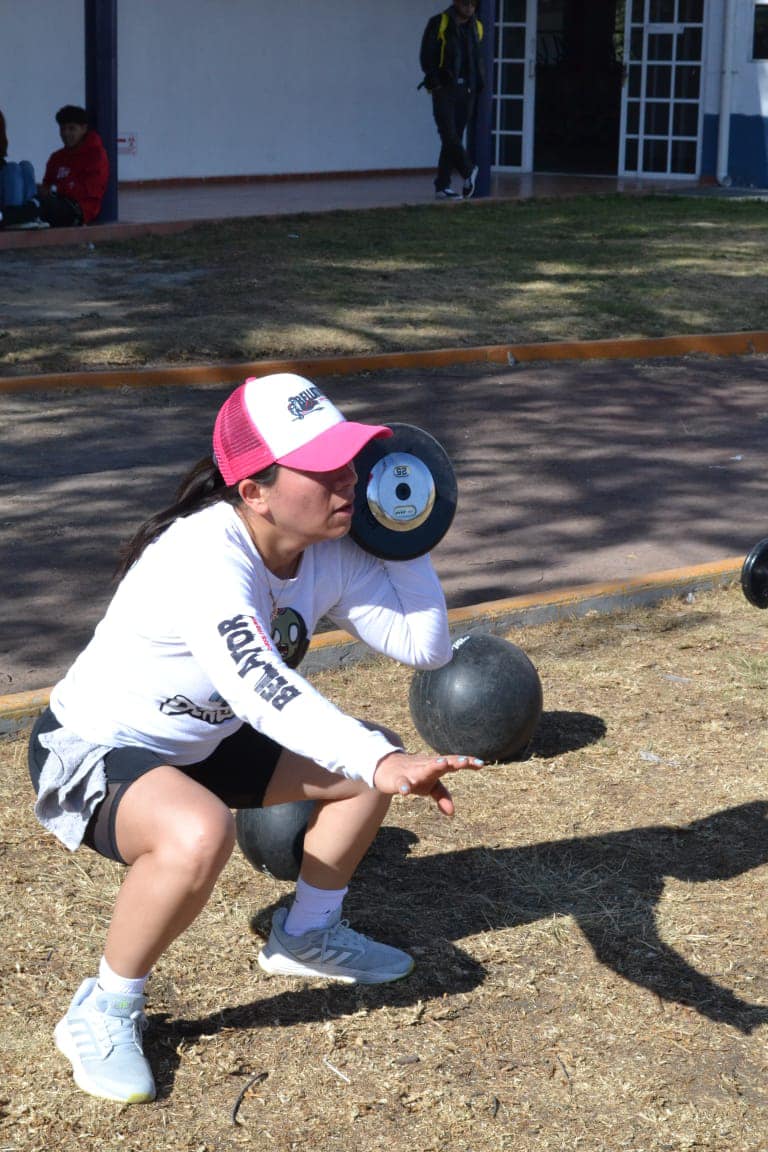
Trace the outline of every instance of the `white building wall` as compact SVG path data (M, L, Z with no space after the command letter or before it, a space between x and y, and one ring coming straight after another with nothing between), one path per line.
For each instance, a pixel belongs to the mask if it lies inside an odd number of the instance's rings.
M739 116L768 116L768 61L752 59L754 6L753 0L732 0L733 18L732 87L731 114Z
M6 119L9 142L9 159L28 159L34 164L36 173L41 178L48 155L61 144L54 118L57 109L66 103L83 104L85 99L83 58L84 30L83 0L29 0L26 4L13 0L0 0L0 107Z
M731 83L730 113L735 116L768 116L768 61L760 60L756 61L752 59L754 0L731 0L730 8L731 30L731 58L729 64ZM705 64L704 112L709 115L718 115L720 111L720 97L723 74L724 24L725 0L709 0L706 6L707 18Z
M443 6L438 0L245 0L118 0L118 130L135 137L135 152L119 157L119 180L150 180L208 176L271 175L431 167L436 160L437 142L428 95L416 89L421 77L418 62L419 39L428 17ZM53 113L64 103L84 103L83 0L0 0L0 103L8 123L12 159L31 158L38 172L59 142Z

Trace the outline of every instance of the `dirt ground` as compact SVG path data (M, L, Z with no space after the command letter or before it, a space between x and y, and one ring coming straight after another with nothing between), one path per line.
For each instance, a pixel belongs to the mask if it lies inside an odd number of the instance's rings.
M411 949L418 962L412 977L400 984L365 989L265 978L255 960L272 908L290 895L290 886L256 873L236 852L203 916L159 963L150 986L148 1052L156 1072L160 1096L152 1105L121 1108L81 1095L52 1043L51 1030L76 986L95 966L122 869L83 851L72 857L34 823L22 740L0 744L0 953L4 1006L0 1037L0 1148L7 1152L107 1150L204 1152L315 1147L366 1152L620 1152L764 1152L768 1147L768 978L764 964L768 942L768 769L768 615L755 611L734 587L631 612L527 628L509 636L531 656L543 681L544 712L527 759L454 778L457 817L446 821L425 801L397 801L350 893L346 909L354 926ZM378 661L317 676L322 689L343 707L400 728L412 748L419 745L408 710L409 670Z

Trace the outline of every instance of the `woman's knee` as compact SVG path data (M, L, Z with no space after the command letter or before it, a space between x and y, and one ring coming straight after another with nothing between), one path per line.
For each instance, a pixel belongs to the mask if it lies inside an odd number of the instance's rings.
M144 854L151 854L161 863L184 871L191 876L205 878L221 870L231 855L235 842L235 820L228 807L214 795L195 785L190 789L185 782L166 791L154 788L150 773L130 787L121 801L117 815L116 832L117 844L123 858L129 865Z
M233 815L223 803L211 796L212 803L194 807L174 818L172 827L159 845L158 852L161 856L170 857L194 874L208 875L212 872L217 873L225 865L233 850L235 842L235 824Z

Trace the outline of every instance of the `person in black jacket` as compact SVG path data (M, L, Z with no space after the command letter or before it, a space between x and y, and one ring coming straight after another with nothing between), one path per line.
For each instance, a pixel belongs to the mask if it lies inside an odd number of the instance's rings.
M474 193L478 170L474 157L474 136L476 100L484 85L484 71L481 45L483 27L476 15L477 0L453 0L452 5L429 20L422 37L420 61L424 76L422 84L432 95L434 117L441 143L441 147L435 181L436 199L460 199L451 186L452 172L457 171L463 180L462 198L470 198ZM466 131L467 147L463 143Z

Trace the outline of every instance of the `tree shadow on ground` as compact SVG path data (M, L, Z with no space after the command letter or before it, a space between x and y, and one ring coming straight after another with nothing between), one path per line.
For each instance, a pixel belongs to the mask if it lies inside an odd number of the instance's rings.
M598 835L505 848L478 847L421 857L408 854L419 839L413 832L384 826L359 872L349 910L357 927L416 951L419 964L410 978L399 984L370 987L306 986L232 1006L201 1018L175 1019L154 1016L154 1046L163 1069L163 1091L167 1091L178 1057L174 1054L181 1041L228 1028L261 1028L325 1019L355 1011L360 1005L404 1007L439 997L470 991L486 979L487 970L453 942L483 932L505 930L558 916L571 916L591 946L597 960L622 977L664 1000L686 1005L714 1023L733 1027L746 1036L768 1020L768 1006L746 1002L714 978L698 971L659 936L655 914L668 877L693 884L731 880L768 862L768 802L757 801L716 812L683 826L665 825L623 829ZM398 921L377 906L382 890L397 894L397 906L418 910L419 941L398 939Z

